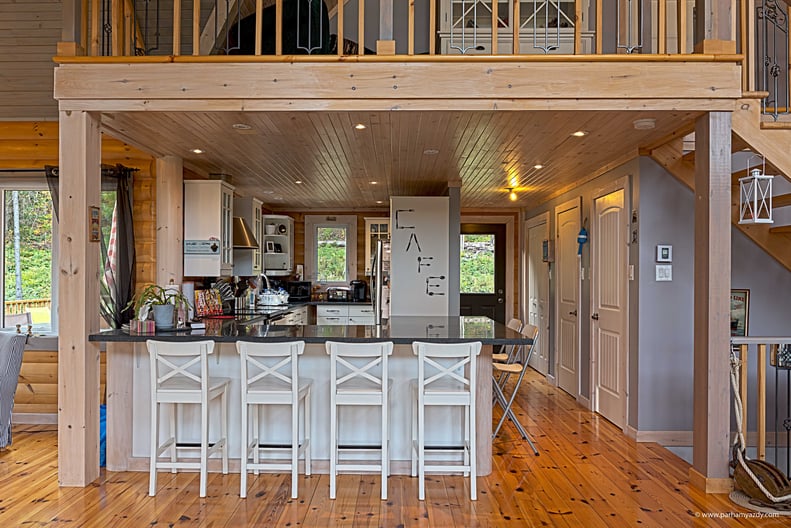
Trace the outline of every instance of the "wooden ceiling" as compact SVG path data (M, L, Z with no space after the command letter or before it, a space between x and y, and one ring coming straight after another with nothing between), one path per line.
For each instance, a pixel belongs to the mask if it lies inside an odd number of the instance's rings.
M522 207L531 208L599 175L602 170L637 154L639 148L652 146L693 122L699 112L579 111L451 111L303 112L127 112L102 116L108 132L156 154L182 156L187 167L205 174L225 174L236 187L237 194L258 196L272 210L345 209L370 209L386 205L391 195L442 195L449 185L460 185L463 208ZM636 130L634 120L654 118L657 125L651 130ZM508 201L507 187L515 187L519 201ZM579 129L589 133L582 138L570 135ZM355 129L357 122L367 126L363 130ZM192 153L195 148L203 149L203 154ZM245 130L238 129L239 124L251 127Z

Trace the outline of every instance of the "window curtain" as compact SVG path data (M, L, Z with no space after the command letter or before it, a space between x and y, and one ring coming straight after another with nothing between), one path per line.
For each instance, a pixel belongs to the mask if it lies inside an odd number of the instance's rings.
M100 283L100 313L111 328L119 328L133 318L134 314L132 308L127 306L134 295L135 260L135 247L132 210L132 177L136 170L121 165L111 166L102 165L102 206L108 206L103 195L109 191L115 191L115 200L112 206L112 219L109 231L102 225L101 250L101 262L103 271ZM56 166L45 166L47 180L53 203L54 215L59 222L59 172Z

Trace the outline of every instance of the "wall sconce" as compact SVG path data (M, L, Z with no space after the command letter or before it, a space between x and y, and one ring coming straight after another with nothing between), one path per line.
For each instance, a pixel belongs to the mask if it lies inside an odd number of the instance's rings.
M511 201L515 201L519 198L518 197L516 193L513 189L513 188L508 187L507 190L509 193L509 198Z
M757 168L749 169L751 159L756 156L751 156L747 164L749 171L747 176L739 179L740 193L740 213L739 224L746 224L773 223L772 212L772 187L773 175L765 175L765 158L761 169Z

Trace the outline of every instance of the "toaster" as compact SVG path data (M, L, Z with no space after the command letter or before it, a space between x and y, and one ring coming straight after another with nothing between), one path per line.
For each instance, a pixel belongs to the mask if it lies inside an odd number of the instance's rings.
M351 295L351 291L349 287L329 287L327 290L327 300L333 302L346 302L350 301Z

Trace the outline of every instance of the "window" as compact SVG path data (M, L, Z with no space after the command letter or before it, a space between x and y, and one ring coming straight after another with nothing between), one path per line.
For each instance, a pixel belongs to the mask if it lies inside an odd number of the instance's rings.
M495 258L494 260L495 234L461 234L460 266L460 294L494 294Z
M353 215L331 216L305 215L305 258L306 276L311 280L323 285L347 285L352 280L357 279L357 235L357 217Z
M57 257L56 230L50 194L44 180L29 180L14 176L12 187L5 177L0 184L2 191L2 202L0 206L4 222L2 233L3 263L2 288L4 304L2 327L13 328L19 323L23 332L27 331L27 325L32 325L36 332L47 332L56 330L56 305L57 289L52 270Z

